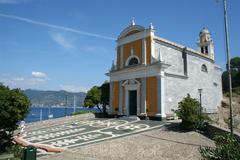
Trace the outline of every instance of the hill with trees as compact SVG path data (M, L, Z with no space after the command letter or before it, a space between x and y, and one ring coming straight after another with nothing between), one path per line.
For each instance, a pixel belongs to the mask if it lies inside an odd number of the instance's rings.
M48 106L65 106L67 100L67 105L69 106L73 106L74 104L74 97L75 95L76 105L77 106L83 106L86 93L82 92L75 93L69 92L63 90L59 91L45 91L28 89L24 91L25 95L30 99L32 105L35 106L39 105Z
M235 57L231 59L230 62L231 73L232 79L232 87L235 88L240 87L240 57ZM228 73L229 72L225 71L222 74L222 83L223 93L228 92L229 88ZM227 65L226 66L227 68Z
M232 98L233 122L234 130L240 133L240 57L235 57L230 60L231 69L232 83L233 90L232 88L233 95ZM223 96L222 105L220 106L218 106L218 114L216 115L211 115L211 119L214 120L212 121L222 127L227 128L229 128L229 89L228 72L226 71L225 70L222 74L222 78Z

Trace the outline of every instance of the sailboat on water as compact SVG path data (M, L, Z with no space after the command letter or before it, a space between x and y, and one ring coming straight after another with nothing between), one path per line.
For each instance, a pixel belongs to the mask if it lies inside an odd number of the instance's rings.
M53 114L51 114L51 109L49 105L49 110L48 117L49 119L53 118Z

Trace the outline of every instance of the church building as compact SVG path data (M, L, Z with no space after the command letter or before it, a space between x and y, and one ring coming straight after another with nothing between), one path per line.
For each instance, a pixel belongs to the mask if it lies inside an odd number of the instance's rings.
M155 35L155 29L151 23L147 28L135 24L134 19L130 25L122 31L118 37L116 46L117 56L116 64L113 63L111 70L107 74L110 78L110 96L109 113L113 114L130 116L130 115L154 117L163 119L167 116L172 116L177 108L179 102L189 94L194 98L199 99L199 92L201 89L203 111L205 112L212 113L217 111L217 106L220 105L222 97L221 68L215 64L214 57L214 44L208 29L204 28L200 31L197 43L198 50L195 50L168 40L162 38Z

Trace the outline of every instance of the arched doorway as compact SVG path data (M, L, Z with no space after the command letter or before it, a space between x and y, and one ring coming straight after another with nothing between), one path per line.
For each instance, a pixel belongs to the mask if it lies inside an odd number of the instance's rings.
M132 80L126 80L123 84L125 91L125 109L126 109L124 114L129 115L139 115L140 113L140 82L134 79L130 79Z
M130 90L129 93L129 115L137 115L137 90Z

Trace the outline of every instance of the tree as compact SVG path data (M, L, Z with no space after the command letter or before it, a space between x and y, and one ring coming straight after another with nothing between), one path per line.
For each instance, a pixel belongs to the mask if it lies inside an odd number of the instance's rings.
M101 102L103 105L103 112L106 113L106 105L110 104L109 103L109 93L110 95L109 90L110 84L108 82L104 82L100 88L101 90Z
M84 105L85 107L89 107L91 108L95 106L97 106L97 107L101 113L102 111L99 106L99 105L101 102L101 89L97 86L95 86L91 88L87 93L84 101Z
M17 129L17 123L25 118L29 110L30 102L20 89L10 89L1 84L0 85L0 152L5 152L6 148L12 145L11 141L12 141L13 130Z
M109 84L108 82L104 82L100 87L96 86L92 87L87 93L84 101L84 106L87 107L92 107L97 106L97 107L100 111L101 112L107 113L106 112L106 105L110 104L109 103ZM100 109L99 104L102 104L103 108L103 111Z
M240 57L235 57L230 60L231 69L233 70L240 71Z
M240 71L233 70L231 71L232 83L232 88L240 87ZM228 73L229 72L225 71L222 73L222 82L223 92L228 92L229 88L229 84Z
M200 117L199 113L200 107L199 109L200 105L199 102L195 99L193 98L188 94L182 101L178 103L178 110L175 111L178 117L182 119L181 127L184 129L188 130L192 130L197 128L200 121Z
M231 69L232 85L233 88L240 87L240 57L235 57L230 60ZM225 71L222 74L222 84L223 92L227 92L229 89L228 73L229 72Z

